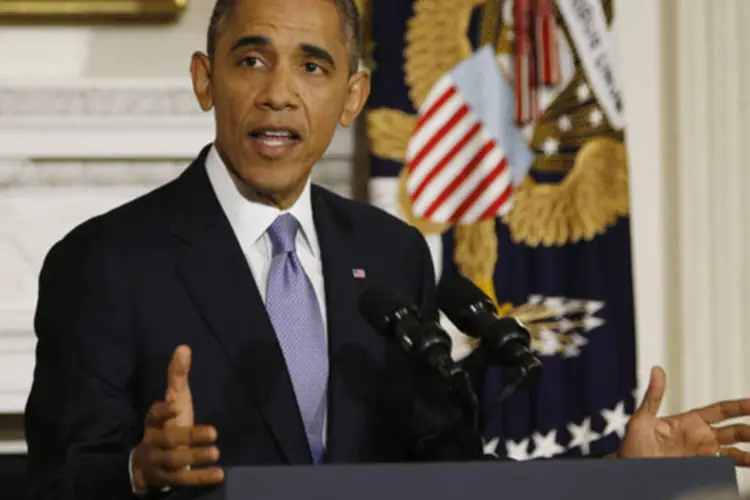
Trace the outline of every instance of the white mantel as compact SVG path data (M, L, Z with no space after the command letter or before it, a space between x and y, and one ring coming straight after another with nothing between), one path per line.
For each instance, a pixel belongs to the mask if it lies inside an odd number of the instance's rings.
M213 137L213 115L201 112L194 98L189 81L175 80L103 81L99 80L31 81L0 81L0 414L22 413L31 383L34 360L33 314L35 306L38 275L43 258L53 243L82 221L125 202L175 177ZM346 196L351 195L354 136L352 130L342 129L337 134L324 159L314 170L315 180Z

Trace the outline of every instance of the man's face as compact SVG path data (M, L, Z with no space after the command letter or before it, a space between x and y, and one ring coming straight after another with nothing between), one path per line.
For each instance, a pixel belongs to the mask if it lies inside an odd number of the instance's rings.
M360 112L369 93L369 79L365 73L356 73L350 77L348 49L341 28L343 22L332 0L239 0L236 9L220 28L213 64L201 53L193 57L192 72L196 94L204 110L215 108L217 149L230 168L248 184L280 205L291 205L300 194L312 168L328 148L338 124L349 126Z

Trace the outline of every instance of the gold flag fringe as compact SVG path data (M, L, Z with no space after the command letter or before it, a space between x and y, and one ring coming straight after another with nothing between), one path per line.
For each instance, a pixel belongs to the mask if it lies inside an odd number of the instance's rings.
M360 56L365 66L371 71L375 71L375 65L373 59L374 44L373 43L373 32L372 28L374 0L355 0L360 14L361 36L361 51Z
M356 5L357 5L360 16L364 24L368 24L365 21L370 15L371 10L370 9L372 4L372 0L355 0Z
M593 138L583 146L576 157L573 168L559 184L536 184L529 176L518 186L514 193L515 201L514 208L502 218L510 230L512 240L532 246L552 246L592 239L596 236L602 234L622 216L626 216L629 211L629 197L626 149L622 142L607 137Z
M460 274L472 281L497 304L498 302L494 288L494 271L498 257L498 242L496 234L496 223L494 219L480 221L469 225L456 225L454 233L455 237L455 243L454 260L458 267Z
M383 158L401 162L405 161L408 142L415 129L416 117L400 111L391 109L375 109L367 113L368 134L372 153Z
M472 54L473 50L466 34L473 8L484 3L484 0L417 0L414 5L414 14L408 23L406 36L407 44L405 51L405 80L409 89L409 95L414 107L418 109L439 79Z

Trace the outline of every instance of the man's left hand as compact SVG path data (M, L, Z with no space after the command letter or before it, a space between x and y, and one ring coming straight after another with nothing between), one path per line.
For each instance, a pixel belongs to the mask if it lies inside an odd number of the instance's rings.
M630 420L620 448L619 456L623 458L708 456L723 455L731 457L737 466L750 467L750 452L746 452L732 446L739 443L750 443L750 425L736 424L713 427L726 420L750 415L750 398L718 402L705 407L666 417L657 416L665 392L666 382L666 374L662 368L656 366L652 371L649 386L641 404Z

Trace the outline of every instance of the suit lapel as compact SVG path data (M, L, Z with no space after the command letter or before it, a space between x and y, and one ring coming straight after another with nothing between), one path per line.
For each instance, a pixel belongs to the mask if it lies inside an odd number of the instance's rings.
M328 326L330 372L329 377L327 462L355 462L366 447L368 415L366 401L372 388L367 385L372 379L373 356L381 349L378 339L358 314L358 299L367 281L354 276L354 271L365 267L364 257L357 245L353 235L354 229L348 215L336 209L320 189L314 187L312 196L315 222L320 242L326 297Z
M312 462L296 400L283 356L256 284L240 246L212 191L204 166L203 159L199 159L178 182L185 183L177 198L178 207L172 228L174 235L187 244L177 268L178 274L193 301L228 357L233 371L261 410L270 429L288 461L295 464Z

